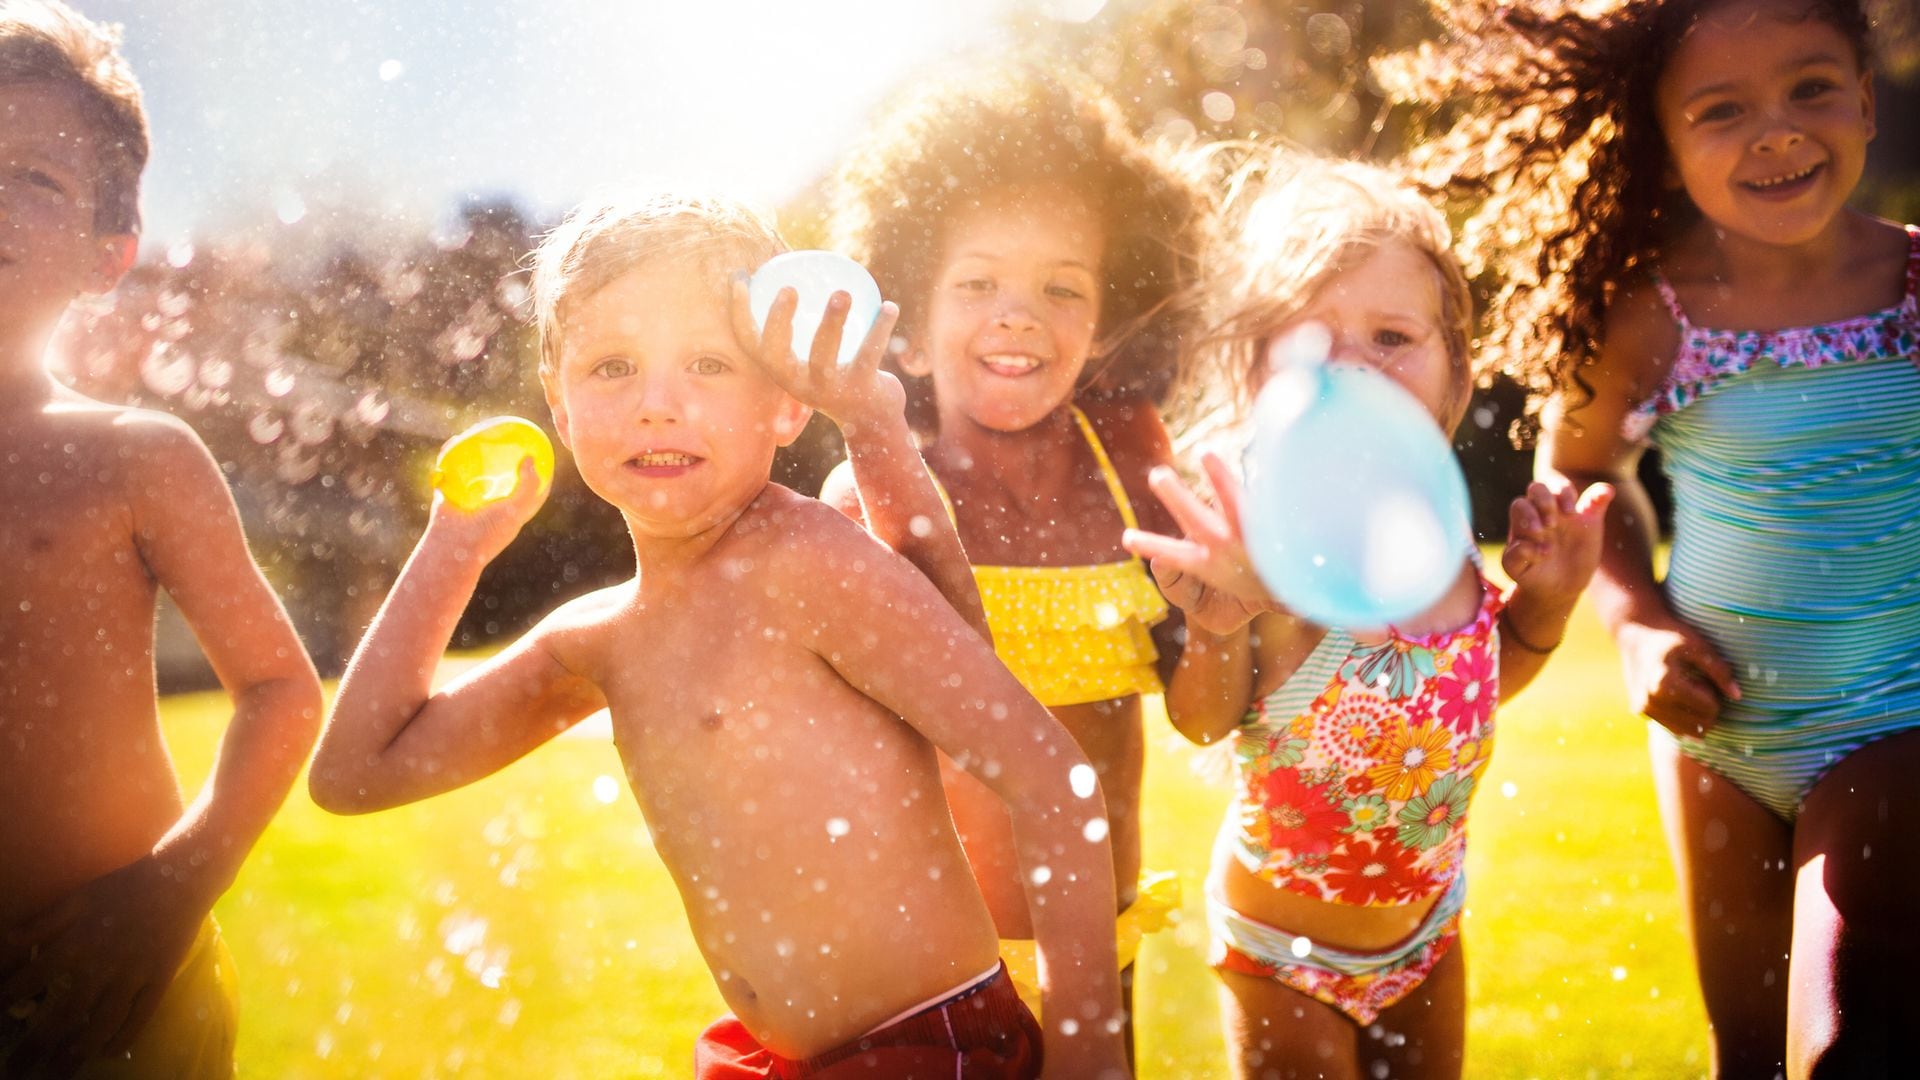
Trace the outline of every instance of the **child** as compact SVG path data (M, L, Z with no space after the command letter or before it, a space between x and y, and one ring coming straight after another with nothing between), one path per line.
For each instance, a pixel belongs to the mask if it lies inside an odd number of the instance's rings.
M168 416L92 402L49 376L43 357L61 315L78 295L108 293L133 260L139 226L138 187L149 144L140 93L110 31L55 2L0 4L0 346L0 700L0 1026L0 1072L8 1076L230 1077L236 1012L231 960L209 913L291 787L318 728L321 700L317 677L288 620L247 550L234 504L217 464L188 426ZM213 774L191 805L185 805L161 738L154 691L154 621L158 589L165 589L189 621L235 706Z
M1390 629L1315 626L1280 609L1249 570L1237 526L1239 494L1217 456L1205 459L1222 508L1209 510L1164 469L1152 481L1187 533L1184 540L1129 531L1128 548L1148 558L1168 599L1185 610L1190 637L1166 696L1175 728L1199 744L1232 735L1239 789L1219 834L1207 903L1236 1077L1459 1075L1464 1035L1466 973L1458 940L1468 805L1491 753L1496 703L1529 683L1556 644L1597 559L1605 487L1580 497L1537 484L1515 504L1503 565L1517 584L1504 598L1466 557L1434 607ZM1329 334L1332 361L1374 365L1420 400L1446 431L1459 424L1470 396L1470 296L1440 214L1379 168L1274 151L1239 165L1222 189L1235 194L1203 263L1202 294L1211 332L1195 362L1195 372L1230 390L1240 416L1296 332Z
M623 511L636 548L636 578L565 604L524 637L435 694L427 682L484 565L504 547L543 499L529 463L512 498L466 513L437 498L425 533L348 669L311 778L315 799L336 812L364 812L454 789L499 769L593 711L608 707L629 778L721 993L735 1012L702 1036L698 1076L1037 1076L1040 1034L1000 973L991 918L970 878L938 785L936 745L963 761L1010 804L1058 1014L1044 1044L1047 1076L1103 1076L1123 1069L1111 936L1102 914L1112 905L1109 846L1090 826L1104 811L1085 759L921 575L829 508L768 482L774 450L798 435L810 412L758 368L761 350L785 360L791 297L759 340L728 277L783 250L770 224L725 201L663 198L579 209L536 253L533 283L545 386L557 429L591 488ZM905 439L897 391L829 382L818 389L852 436ZM853 381L876 378L892 311L873 328Z
M1875 126L1866 14L1847 0L1628 3L1592 18L1515 8L1488 24L1458 25L1459 81L1433 89L1474 93L1477 118L1432 155L1433 179L1505 191L1477 225L1486 258L1515 283L1498 313L1514 321L1510 356L1540 356L1544 468L1579 482L1602 478L1620 488L1594 593L1621 654L1630 701L1649 718L1657 789L1690 921L1717 1069L1722 1075L1888 1074L1920 1017L1920 1000L1910 988L1920 896L1920 792L1910 780L1920 769L1920 526L1920 306L1920 233L1848 209ZM1674 497L1673 549L1663 583L1653 576L1656 517L1635 472L1647 442L1659 447ZM1507 135L1503 156L1462 153L1458 140Z
M839 247L871 268L886 294L907 298L898 368L907 377L910 415L933 435L923 454L949 502L999 656L1068 730L1093 763L1107 794L1120 904L1132 905L1140 875L1139 801L1145 748L1139 695L1161 691L1161 671L1175 653L1165 605L1143 564L1119 546L1122 531L1139 523L1164 530L1170 523L1148 495L1146 473L1171 453L1154 401L1170 382L1172 345L1183 322L1171 302L1183 284L1184 230L1196 216L1197 198L1183 177L1140 145L1109 100L1078 80L1014 70L936 84L892 112L842 169L833 227ZM948 769L948 796L971 865L1004 938L1033 938L1008 819L990 793L957 770ZM837 472L822 496L855 517L890 496ZM971 589L946 590L965 609Z

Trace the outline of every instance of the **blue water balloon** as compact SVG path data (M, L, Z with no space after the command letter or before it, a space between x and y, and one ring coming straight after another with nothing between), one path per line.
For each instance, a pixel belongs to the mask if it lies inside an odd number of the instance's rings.
M850 364L878 316L882 300L877 284L861 263L831 251L803 250L784 253L767 261L753 275L749 284L750 309L756 324L764 334L767 315L780 288L794 287L799 299L792 322L794 353L806 357L825 313L829 298L836 291L848 292L851 302L839 345L838 364Z
M1241 525L1253 566L1275 598L1296 614L1323 625L1356 629L1380 629L1433 607L1457 577L1471 541L1467 487L1448 440L1420 401L1371 366L1325 361L1325 352L1297 349L1275 370L1254 405L1254 429L1244 460L1246 486Z

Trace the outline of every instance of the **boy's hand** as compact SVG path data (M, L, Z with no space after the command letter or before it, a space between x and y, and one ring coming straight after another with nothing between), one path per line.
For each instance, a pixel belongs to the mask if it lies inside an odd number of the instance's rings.
M21 1039L4 1063L6 1074L69 1076L93 1056L125 1052L148 1022L191 947L207 912L178 881L167 878L158 862L149 856L89 882L37 917L8 931L0 948L0 1003L37 1002Z
M1615 495L1611 485L1598 483L1577 494L1571 486L1563 485L1557 491L1543 483L1533 482L1526 495L1511 502L1509 535L1502 556L1502 567L1517 586L1542 597L1557 600L1571 600L1584 590L1600 560L1606 510Z
M1665 627L1631 622L1619 627L1616 637L1630 704L1636 711L1678 735L1698 737L1715 724L1724 700L1740 700L1741 692L1730 665L1697 630L1678 622Z
M851 364L838 364L840 343L851 301L845 291L832 294L805 361L798 357L792 341L792 318L799 299L792 288L781 288L769 310L763 335L752 316L746 279L736 278L733 285L732 308L733 330L739 344L769 378L796 399L826 415L844 431L904 422L905 392L896 376L880 369L900 312L894 303L885 301Z
M1189 622L1215 635L1232 634L1263 612L1277 609L1249 562L1239 524L1240 487L1217 455L1207 452L1201 461L1221 506L1209 507L1167 467L1156 467L1149 476L1149 485L1182 529L1184 540L1130 528L1123 535L1123 545L1137 556L1149 559L1154 578L1169 602L1183 609Z
M539 510L547 496L532 457L522 458L515 488L507 497L490 502L472 510L462 510L451 503L439 491L434 492L427 533L442 537L482 563L489 562L505 550L521 529Z

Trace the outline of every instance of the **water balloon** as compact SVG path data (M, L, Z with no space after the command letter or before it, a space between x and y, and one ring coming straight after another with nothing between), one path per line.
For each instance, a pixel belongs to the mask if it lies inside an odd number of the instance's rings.
M1471 539L1466 485L1447 437L1419 401L1378 370L1364 365L1328 362L1325 336L1304 335L1282 347L1279 363L1255 402L1253 432L1244 460L1246 484L1242 526L1252 564L1274 597L1292 611L1324 626L1380 629L1431 608L1454 581Z
M515 490L521 461L531 456L543 488L551 481L555 459L552 444L540 427L520 417L500 416L481 421L452 438L441 448L430 481L454 506L467 511L509 496Z
M840 340L838 364L849 365L879 314L882 299L877 284L861 264L838 253L816 250L786 252L767 261L753 275L749 283L749 306L756 324L764 334L767 315L779 290L788 286L796 290L798 301L792 321L792 340L795 354L804 356L809 350L826 311L827 302L835 291L847 292L851 302Z

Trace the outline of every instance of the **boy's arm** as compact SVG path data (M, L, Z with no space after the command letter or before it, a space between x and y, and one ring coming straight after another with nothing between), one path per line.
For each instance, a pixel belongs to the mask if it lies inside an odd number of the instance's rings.
M791 346L791 318L795 303L784 289L769 310L764 334L753 324L745 282L734 282L734 333L744 349L776 383L800 401L821 411L839 426L848 451L848 472L835 469L821 498L864 525L880 541L917 567L978 633L992 639L969 562L932 477L922 459L905 418L905 394L897 378L880 368L898 318L898 307L887 301L852 362L844 367L838 363L839 345L848 309L844 294L834 294L817 330L806 361L799 360Z
M309 778L313 800L334 813L360 813L407 803L468 784L505 766L605 704L595 685L568 670L553 653L554 639L598 598L590 595L561 608L523 638L434 694L429 692L431 678L485 565L499 553L545 497L528 460L512 497L471 512L461 511L437 496L427 528L352 659L340 687Z
M1117 905L1104 799L1091 765L1066 730L1025 690L922 575L843 521L841 529L821 529L822 541L793 556L782 575L807 591L807 610L827 613L813 628L812 648L855 688L894 712L1001 797L1009 809L1042 962L1047 1076L1092 1077L1125 1074L1114 922Z
M155 581L169 593L187 620L234 705L211 775L181 816L144 857L88 883L18 931L6 951L27 948L33 961L17 969L12 954L0 969L11 975L0 1000L15 1001L20 980L69 988L51 996L34 1022L34 1033L11 1061L17 1064L46 1053L53 1072L101 1051L124 1049L143 1028L218 897L229 888L255 842L281 805L313 743L323 705L320 684L306 652L246 546L235 505L217 464L191 429L172 417L132 411L115 422L131 463L125 483L134 547Z
M1587 402L1550 402L1536 462L1536 474L1545 479L1561 477L1577 487L1605 481L1616 493L1607 511L1601 553L1592 586L1595 608L1619 650L1630 701L1636 710L1679 734L1696 735L1716 721L1722 698L1739 699L1740 691L1731 667L1706 638L1672 612L1653 573L1653 553L1658 531L1658 516L1636 472L1645 447L1623 434L1623 421L1663 380L1657 357L1671 357L1678 345L1677 332L1658 297L1649 289L1623 290L1608 318L1605 344L1598 362L1582 370L1594 392Z

